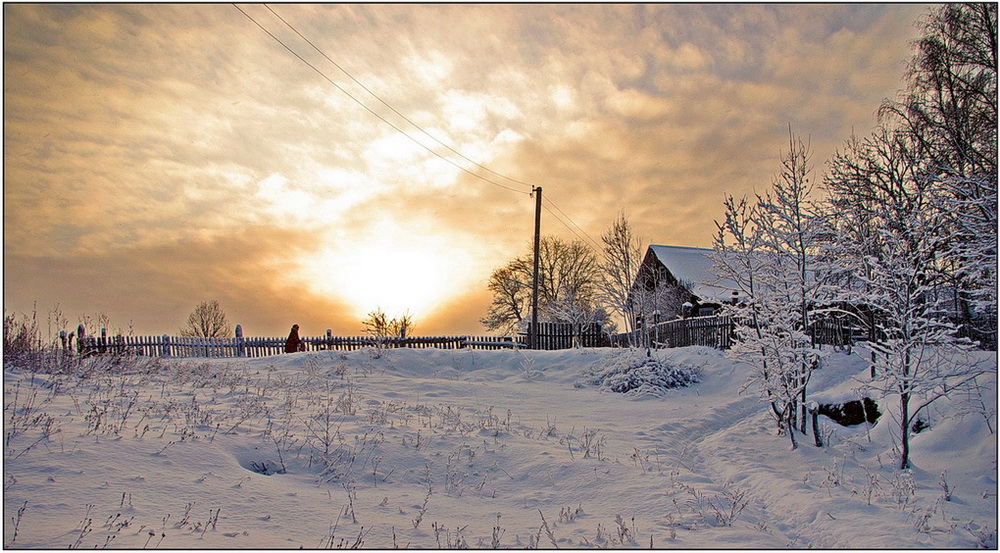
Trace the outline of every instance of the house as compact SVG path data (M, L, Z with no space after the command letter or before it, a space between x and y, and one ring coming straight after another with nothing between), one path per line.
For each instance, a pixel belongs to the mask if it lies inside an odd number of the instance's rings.
M629 301L637 328L644 323L653 324L682 317L713 315L722 304L731 302L738 297L736 284L730 281L718 279L713 270L712 249L661 245L649 245L631 289Z

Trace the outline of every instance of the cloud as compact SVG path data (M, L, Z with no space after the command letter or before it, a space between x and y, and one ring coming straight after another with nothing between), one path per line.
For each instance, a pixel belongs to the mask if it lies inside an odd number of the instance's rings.
M597 239L621 209L627 209L637 230L652 242L709 246L723 194L745 195L770 184L789 128L812 138L817 170L854 129L865 131L880 100L897 89L919 5L325 5L247 5L241 7L338 86L288 53L232 5L6 5L4 9L5 157L4 161L5 303L67 297L65 280L87 282L89 312L113 309L157 328L174 325L194 298L213 294L237 303L242 319L278 332L294 317L312 324L352 325L359 306L343 296L346 282L308 283L323 266L361 251L385 251L409 266L450 251L451 267L441 273L457 299L427 320L471 332L490 271L525 249L533 224L532 184L574 222L567 228L549 211L543 218L544 233ZM356 83L277 18L272 9L361 83ZM414 128L367 91L373 92L464 158Z

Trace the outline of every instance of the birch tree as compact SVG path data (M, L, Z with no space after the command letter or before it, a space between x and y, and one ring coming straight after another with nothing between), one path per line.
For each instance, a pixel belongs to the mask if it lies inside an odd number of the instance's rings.
M946 4L931 11L922 20L923 36L915 43L916 49L906 76L907 86L898 99L884 101L880 115L909 136L919 153L926 176L940 183L934 198L940 216L948 222L948 233L952 239L942 254L941 270L948 276L957 292L955 299L963 325L996 326L997 256L996 238L997 218L997 5L993 3Z

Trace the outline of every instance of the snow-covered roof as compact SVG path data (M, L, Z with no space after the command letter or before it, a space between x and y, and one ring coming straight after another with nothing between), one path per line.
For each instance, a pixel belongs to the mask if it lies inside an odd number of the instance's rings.
M720 303L731 300L733 291L737 289L736 283L726 279L719 279L714 272L712 257L713 249L678 246L656 245L650 245L649 248L672 275L684 284L690 286L690 291L702 300Z

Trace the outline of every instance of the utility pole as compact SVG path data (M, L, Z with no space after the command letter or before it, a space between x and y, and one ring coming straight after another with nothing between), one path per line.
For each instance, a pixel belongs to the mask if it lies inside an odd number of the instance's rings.
M536 199L534 238L534 255L533 278L532 307L531 326L529 335L530 349L537 349L539 344L538 335L538 302L539 280L540 238L540 227L542 200L542 187L534 187L532 191Z

